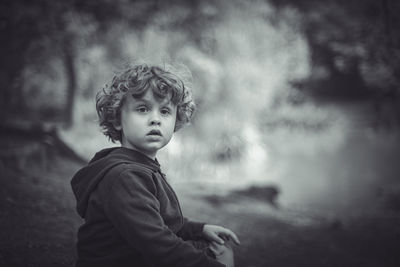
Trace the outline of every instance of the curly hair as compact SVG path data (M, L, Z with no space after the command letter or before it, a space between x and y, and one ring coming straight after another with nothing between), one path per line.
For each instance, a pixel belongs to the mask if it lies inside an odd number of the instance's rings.
M135 98L143 96L150 88L157 99L161 98L171 97L171 102L177 106L177 116L174 131L178 130L186 124L190 122L195 110L195 104L193 100L190 87L185 86L182 78L158 66L149 66L145 64L142 64L128 67L120 73L115 75L112 80L111 85L107 85L100 91L96 94L96 108L99 119L99 124L102 128L104 134L114 143L122 140L122 135L121 131L116 129L114 125L120 125L121 115L121 108L127 95L133 95Z

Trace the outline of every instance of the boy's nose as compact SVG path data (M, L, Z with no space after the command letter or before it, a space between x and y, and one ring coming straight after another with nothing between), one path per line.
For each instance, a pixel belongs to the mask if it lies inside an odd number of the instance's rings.
M152 114L151 118L150 119L150 125L160 125L161 123L161 122L160 118L158 114Z
M151 126L152 125L158 125L158 127L161 123L159 120L153 119L150 121Z

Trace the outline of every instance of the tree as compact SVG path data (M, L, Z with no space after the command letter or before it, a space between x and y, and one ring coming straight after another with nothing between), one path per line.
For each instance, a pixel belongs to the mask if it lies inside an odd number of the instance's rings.
M311 52L311 59L313 68L311 76L307 80L295 81L295 85L315 96L333 99L369 99L373 104L373 124L379 128L381 123L389 126L400 125L400 19L397 15L400 11L400 2L393 0L382 0L378 1L370 0L361 1L357 0L298 1L288 0L271 0L280 10L288 7L293 8L300 12L303 24L302 28L308 41Z
M165 10L178 5L186 6L195 14L200 5L200 1L184 1L178 0L165 2L156 0L147 1L123 0L110 1L104 0L67 0L63 1L43 0L26 1L22 0L4 0L1 4L0 18L1 22L0 27L3 33L0 54L2 59L0 65L1 115L3 119L12 114L18 113L25 117L32 113L26 104L23 89L24 82L23 75L24 69L30 66L45 66L51 59L58 58L63 62L66 84L66 95L64 120L67 126L72 124L72 115L75 96L77 89L77 70L76 61L79 56L79 51L81 47L101 40L103 35L115 24L122 23L139 31L148 25L156 15L161 13ZM178 23L174 26L186 31L197 31L193 28L194 22L171 20L171 23ZM90 33L90 36L83 31L84 23L93 24L95 31ZM196 21L202 20L196 16ZM191 19L187 16L184 20Z
M3 119L13 113L17 112L26 115L28 112L25 98L22 90L24 82L22 78L22 74L27 65L34 64L41 64L49 58L58 56L63 53L65 56L66 68L70 82L68 90L73 92L75 84L73 70L73 45L75 33L68 30L68 19L72 11L72 1L51 1L45 0L39 1L7 0L2 2L1 14L2 45L0 52L2 60L0 64L1 85L1 115Z

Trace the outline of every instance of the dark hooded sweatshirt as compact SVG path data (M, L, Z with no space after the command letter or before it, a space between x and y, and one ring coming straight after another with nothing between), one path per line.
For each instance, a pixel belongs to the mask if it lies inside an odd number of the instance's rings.
M72 188L77 200L77 211L84 220L84 224L79 228L77 249L78 255L76 266L80 267L87 266L104 267L102 266L159 267L220 267L225 265L206 255L205 251L195 248L190 240L200 239L202 230L204 224L190 221L183 217L176 195L167 182L158 162L134 150L120 147L105 149L97 153L87 166L78 171L71 181Z

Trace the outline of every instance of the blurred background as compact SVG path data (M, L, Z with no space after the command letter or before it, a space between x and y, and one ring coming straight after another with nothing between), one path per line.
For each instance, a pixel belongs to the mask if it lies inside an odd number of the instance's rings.
M194 1L172 0L66 0L62 1L40 0L2 0L0 15L1 42L0 81L0 114L1 226L5 230L0 243L0 262L10 266L71 266L76 229L81 222L73 210L75 203L68 184L71 176L101 148L120 145L108 142L98 126L94 97L124 64L145 62L160 65L170 64L191 70L194 93L198 108L191 125L177 132L169 145L160 152L158 159L181 198L187 213L201 220L208 219L229 225L242 235L245 243L237 255L238 266L396 266L400 261L394 252L400 232L399 128L400 124L400 2L393 0L328 0L324 1L264 0L198 0ZM325 234L332 229L339 231L329 241ZM44 237L51 228L60 235ZM317 249L323 246L325 255Z

